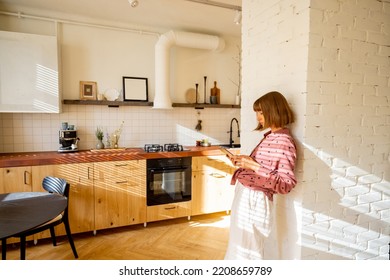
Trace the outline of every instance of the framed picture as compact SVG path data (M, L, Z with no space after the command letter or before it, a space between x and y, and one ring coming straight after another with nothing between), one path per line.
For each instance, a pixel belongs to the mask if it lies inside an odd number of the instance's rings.
M86 81L80 81L80 99L83 100L96 100L97 96L97 84L96 82Z
M135 77L123 77L123 95L124 101L148 101L148 80L147 78Z

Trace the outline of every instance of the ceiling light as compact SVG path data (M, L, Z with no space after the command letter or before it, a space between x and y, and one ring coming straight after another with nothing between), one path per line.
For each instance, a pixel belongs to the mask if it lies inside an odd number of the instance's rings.
M238 10L236 10L234 18L234 23L238 25L241 24L242 14L242 12Z
M128 0L129 4L130 2L131 7L135 8L136 7L138 6L139 2L136 0Z

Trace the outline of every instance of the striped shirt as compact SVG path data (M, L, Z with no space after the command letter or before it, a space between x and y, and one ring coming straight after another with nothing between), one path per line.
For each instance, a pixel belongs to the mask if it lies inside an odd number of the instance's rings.
M285 128L274 132L269 131L255 148L250 155L260 166L258 170L254 171L250 169L240 168L236 170L232 178L231 184L235 184L237 180L245 187L264 192L267 197L272 201L274 193L283 194L289 193L296 184L296 180L294 171L296 160L296 145L288 129Z

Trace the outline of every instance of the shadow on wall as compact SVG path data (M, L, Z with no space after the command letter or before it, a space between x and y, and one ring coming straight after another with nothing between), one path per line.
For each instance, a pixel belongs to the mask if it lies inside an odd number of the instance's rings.
M390 197L390 183L375 175L360 168L356 165L334 155L328 154L304 142L304 147L312 153L304 153L309 162L305 162L304 173L309 173L304 177L308 178L304 184L302 200L302 259L387 259L390 227L383 217L390 207L390 201L385 199Z

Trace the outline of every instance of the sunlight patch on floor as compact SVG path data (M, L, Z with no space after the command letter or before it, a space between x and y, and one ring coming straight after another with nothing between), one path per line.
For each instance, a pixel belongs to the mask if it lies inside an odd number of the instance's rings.
M230 224L230 216L228 215L224 216L219 217L219 219L214 221L204 221L200 222L196 221L191 222L191 227L210 227L225 228L229 228Z

